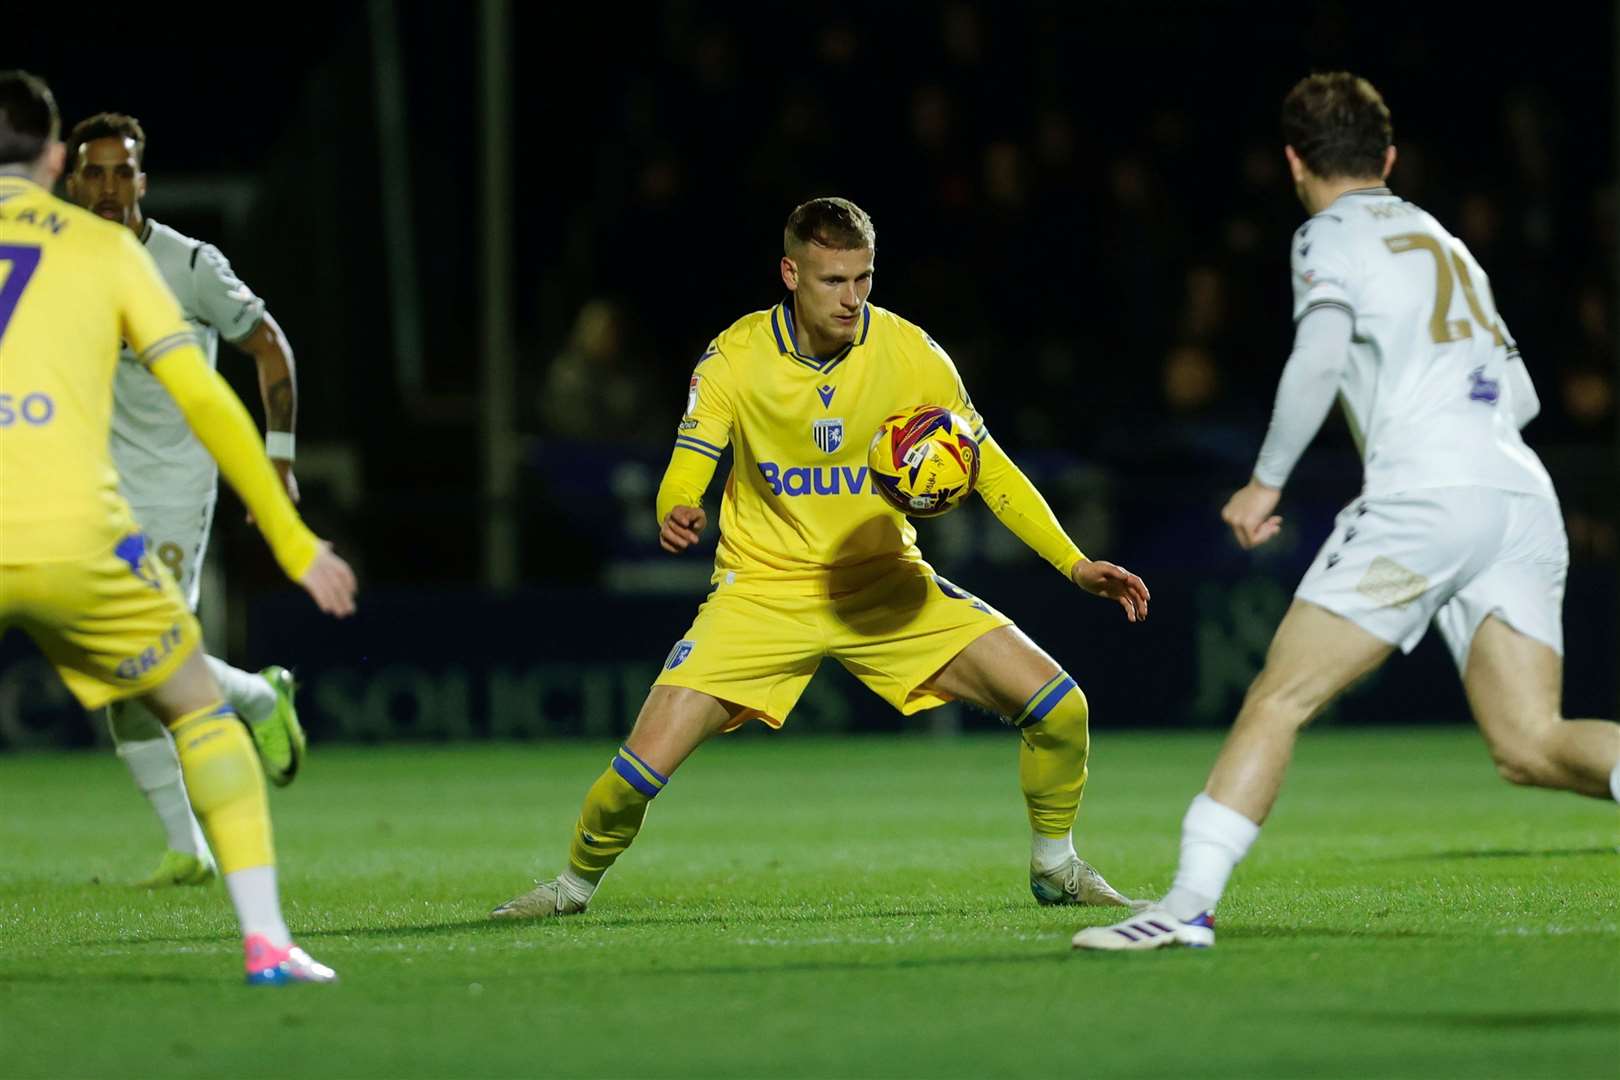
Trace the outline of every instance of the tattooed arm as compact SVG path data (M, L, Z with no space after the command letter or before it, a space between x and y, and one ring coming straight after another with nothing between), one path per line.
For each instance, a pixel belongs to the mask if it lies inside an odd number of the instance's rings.
M262 399L264 404L269 457L294 504L300 499L289 447L283 454L278 455L275 434L290 436L296 431L297 394L296 368L291 347L279 325L266 311L251 333L232 344L250 355L256 363Z

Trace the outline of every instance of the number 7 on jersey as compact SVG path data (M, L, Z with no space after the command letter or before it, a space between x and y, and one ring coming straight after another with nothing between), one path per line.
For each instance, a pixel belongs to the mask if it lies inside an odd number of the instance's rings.
M15 245L0 245L0 266L4 267L3 275L0 279L0 338L2 340L26 285L38 267L41 257L41 250L38 246Z

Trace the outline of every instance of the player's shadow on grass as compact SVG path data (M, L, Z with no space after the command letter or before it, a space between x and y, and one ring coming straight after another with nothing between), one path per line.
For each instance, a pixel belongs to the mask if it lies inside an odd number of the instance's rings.
M100 970L92 972L66 971L53 972L36 970L25 972L0 973L0 985L59 984L83 983L97 985L115 984L132 986L166 984L181 985L220 984L221 978L218 974L193 976L173 974L123 972Z
M1071 951L1065 944L1063 948L1028 954L1012 954L1002 953L919 958L915 957L882 961L794 961L776 964L720 964L704 966L663 967L641 968L634 973L637 978L664 976L768 975L788 973L812 973L921 970L951 968L967 966L1054 964L1069 960Z
M826 912L785 911L763 906L742 911L735 907L694 904L675 911L639 912L633 909L573 916L566 923L599 929L636 929L660 927L710 926L744 927L848 922L866 920L926 920L931 918L970 916L991 917L1029 909L1027 902L1009 901L1003 904L973 908L929 909L907 908ZM343 937L396 937L402 933L489 932L537 929L557 923L557 919L513 920L478 919L349 928L308 929L300 933L300 938Z
M724 926L791 925L795 923L847 923L859 920L890 920L895 917L916 920L967 915L990 916L1025 910L1029 905L1011 901L967 910L963 908L892 908L862 912L783 912L765 905L755 908L720 907L696 904L669 912L618 912L569 916L569 923L601 929L638 929L650 926ZM505 933L552 924L555 920L508 920L481 915L459 920L444 920L433 923L397 923L387 926L309 926L298 933L299 941L326 938L399 938L400 934ZM228 941L212 931L199 931L195 934L170 934L156 938L118 938L81 942L86 947L123 946L180 946L200 941Z
M1538 1030L1550 1027L1609 1027L1620 1023L1620 1009L1561 1009L1509 1012L1475 1011L1454 1011L1432 1012L1406 1010L1394 1011L1350 1011L1335 1009L1334 1015L1347 1020L1362 1020L1380 1024L1403 1023L1424 1026L1437 1026L1470 1029L1523 1029Z
M1221 930L1222 941L1262 941L1270 939L1310 939L1315 938L1383 941L1433 939L1447 936L1433 931L1402 928L1381 929L1361 927L1285 926L1241 925L1236 927L1228 926Z
M1506 858L1543 858L1609 856L1620 854L1620 846L1598 846L1596 847L1534 850L1530 849L1496 849L1462 850L1416 853L1385 857L1384 861L1403 862Z
M593 912L567 919L567 924L598 929L636 930L641 928L715 926L738 927L840 923L867 920L917 920L966 916L991 917L1028 910L1028 903L1010 900L1004 903L971 908L852 910L821 912L776 909L768 906L747 909L694 902L675 910ZM496 920L483 917L465 920L344 928L313 928L302 931L299 938L396 937L402 933L509 932L532 928L540 931L557 920Z
M1011 900L968 908L946 907L935 909L907 907L876 910L845 910L826 912L776 909L763 905L751 909L695 903L677 910L641 912L631 909L599 914L594 912L568 918L567 923L599 929L636 929L662 927L705 926L748 927L778 925L829 924L871 920L923 920L960 917L994 917L1031 910L1027 901ZM306 927L299 932L299 940L355 938L396 938L403 934L482 933L509 933L530 928L541 930L557 920L496 920L482 915L466 919L351 927ZM84 946L189 944L201 941L223 940L216 931L193 934L126 938L83 942ZM1071 917L1082 911L1097 913L1104 909L1071 909ZM1108 914L1121 909L1107 909Z
M491 919L486 916L462 920L445 921L434 923L411 923L380 926L375 925L351 928L303 928L297 935L299 940L323 938L369 938L396 937L401 934L509 930L515 925L512 921ZM227 942L234 939L223 938L216 932L201 931L195 934L186 934L93 940L78 944L91 948L134 945L180 945L211 941Z

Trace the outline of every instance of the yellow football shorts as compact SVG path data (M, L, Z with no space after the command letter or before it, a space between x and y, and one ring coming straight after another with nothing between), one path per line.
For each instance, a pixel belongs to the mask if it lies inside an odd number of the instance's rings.
M831 656L888 703L908 715L950 700L922 686L973 641L993 629L1013 624L1009 618L932 572L927 563L903 563L863 588L835 597L783 596L737 585L719 585L708 597L685 636L673 647L655 684L688 687L744 708L725 729L730 731L755 718L779 729L824 658Z
M151 556L144 535L132 532L103 554L85 559L10 565L0 564L0 626L19 625L33 638L85 710L94 710L116 700L143 694L164 682L200 643L200 628L167 569Z

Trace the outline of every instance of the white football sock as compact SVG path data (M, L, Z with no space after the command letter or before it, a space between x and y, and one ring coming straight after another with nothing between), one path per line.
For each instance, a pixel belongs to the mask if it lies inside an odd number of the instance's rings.
M263 676L238 669L213 656L207 656L206 660L211 671L223 692L225 699L242 718L250 724L258 724L270 716L276 705L275 690Z
M1259 833L1260 826L1238 812L1201 792L1192 802L1183 822L1180 863L1171 889L1160 905L1178 919L1186 921L1215 908L1235 867L1244 857Z
M1071 830L1062 837L1052 838L1032 833L1031 856L1031 867L1039 873L1051 873L1066 865L1070 858L1076 856Z
M1616 802L1620 802L1620 762L1616 766L1611 772L1609 780L1609 784L1611 792Z
M286 949L291 943L291 936L281 914L275 866L258 866L227 874L224 879L232 900L244 938L257 934L264 935L273 947Z
M584 904L588 903L598 886L599 882L592 882L578 875L570 868L565 868L558 877L559 889L570 899L578 903Z
M165 735L158 739L117 743L117 752L162 823L169 849L184 854L205 858L208 850L202 831L192 811L183 781L177 753L171 739Z

